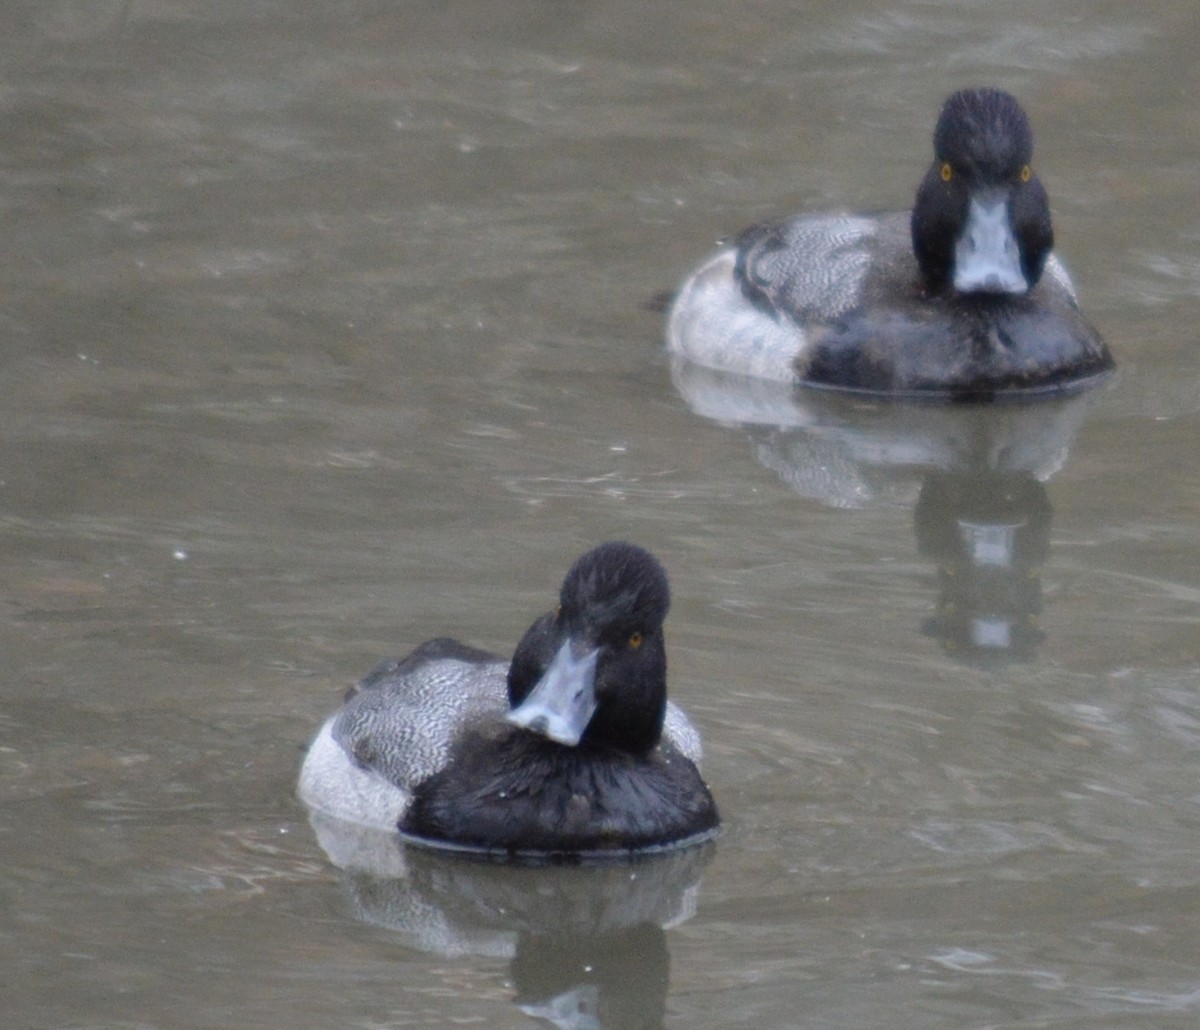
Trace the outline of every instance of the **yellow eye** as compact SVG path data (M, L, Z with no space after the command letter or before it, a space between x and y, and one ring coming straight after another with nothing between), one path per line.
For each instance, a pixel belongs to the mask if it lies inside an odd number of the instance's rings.
M1027 164L1021 168L1019 175L1020 181L1023 183L1029 182L1032 176L1032 171L1030 166Z
M948 162L943 162L940 168L940 173L941 179L945 182L951 181L954 173L951 164Z
M643 641L643 635L639 632L634 632L628 640L628 644L631 649L636 649L640 647Z

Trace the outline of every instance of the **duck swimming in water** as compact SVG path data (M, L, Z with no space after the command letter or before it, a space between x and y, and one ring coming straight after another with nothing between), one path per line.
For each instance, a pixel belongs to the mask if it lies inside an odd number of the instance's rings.
M682 285L669 313L668 349L681 359L705 367L767 379L877 395L955 399L985 399L1071 392L1099 382L1114 366L1107 346L1079 310L1072 281L1053 253L1053 231L1046 192L1032 166L1033 137L1026 114L1012 95L994 88L956 91L944 104L933 134L934 160L918 188L911 213L803 215L751 227L701 265Z
M357 684L342 707L327 720L308 751L299 779L299 796L314 810L350 822L401 832L407 839L432 846L517 857L622 855L679 846L709 838L720 823L716 805L697 768L701 752L698 732L666 695L666 660L663 625L671 601L666 573L649 551L627 543L605 543L581 556L565 576L556 609L538 618L519 642L511 662L447 638L428 641L402 659L382 662Z

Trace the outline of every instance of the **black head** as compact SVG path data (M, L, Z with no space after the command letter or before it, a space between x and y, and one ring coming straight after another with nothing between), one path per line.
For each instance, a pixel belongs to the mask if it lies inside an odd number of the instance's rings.
M1033 138L1027 115L1010 93L991 88L960 90L946 100L934 131L934 154L936 162L949 162L955 171L977 183L1000 183L1012 181L1032 159Z
M518 644L508 675L509 704L516 709L543 681L547 671L561 654L594 661L594 710L579 741L580 746L601 745L641 754L655 746L661 734L666 702L666 662L663 625L671 600L666 572L650 552L629 543L605 543L581 556L568 571L561 588L558 608L537 620Z
M1048 201L1043 187L1031 168L1033 140L1028 118L1016 99L1006 92L991 87L961 90L947 98L933 134L934 161L918 190L912 216L913 249L929 290L1008 294L1027 292L1039 280L1053 241ZM969 224L981 209L995 212L996 224L982 232L1002 234L1012 253L1012 276L997 276L994 282L962 283L963 248L973 246Z

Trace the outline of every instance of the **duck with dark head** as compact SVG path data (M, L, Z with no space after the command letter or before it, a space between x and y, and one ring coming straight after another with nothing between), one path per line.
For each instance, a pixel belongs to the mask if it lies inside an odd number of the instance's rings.
M413 843L520 859L611 857L676 847L710 838L720 822L712 796L699 773L700 737L683 712L667 699L664 623L671 599L665 569L648 551L628 543L607 543L582 555L565 575L556 608L536 620L522 638L510 662L446 638L429 641L398 661L383 662L364 678L315 738L301 772L299 794L314 810L351 822L385 829L397 827Z
M745 375L883 396L946 399L1024 398L1077 391L1101 381L1114 367L1107 345L1080 312L1071 279L1052 251L1054 239L1047 194L1033 167L1033 139L1028 117L1014 97L996 88L960 90L946 100L933 133L934 160L919 186L911 213L804 215L750 227L701 266L682 286L670 311L668 348L684 361Z

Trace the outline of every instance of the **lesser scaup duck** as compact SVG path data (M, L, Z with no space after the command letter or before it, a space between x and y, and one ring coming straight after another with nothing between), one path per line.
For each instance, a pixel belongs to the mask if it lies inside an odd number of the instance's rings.
M751 376L875 394L983 398L1008 393L1067 392L1087 386L1113 369L1107 345L1079 312L1071 279L1052 253L1053 237L1047 195L1032 167L1032 134L1026 114L1011 94L992 88L957 91L946 100L933 134L934 160L918 189L911 214L801 216L749 228L700 267L682 286L669 315L668 344L673 352L695 364Z
M426 642L403 659L384 662L368 673L315 737L300 774L299 795L310 807L353 823L396 829L413 842L510 856L607 855L657 849L707 838L719 826L716 805L698 770L700 737L685 715L667 699L663 623L671 600L665 570L651 554L638 546L620 542L603 544L578 558L563 580L557 608L537 619L521 640L510 662L447 638Z

